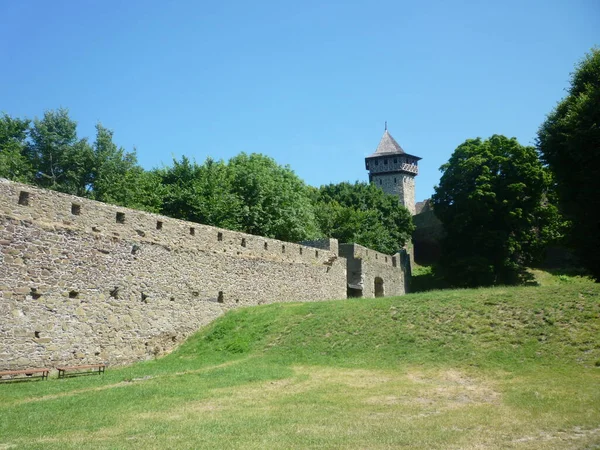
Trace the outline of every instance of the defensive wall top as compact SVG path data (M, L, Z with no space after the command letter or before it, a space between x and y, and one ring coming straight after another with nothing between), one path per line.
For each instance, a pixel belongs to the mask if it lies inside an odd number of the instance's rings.
M337 240L333 245L336 251L272 239L171 218L164 216L108 204L71 195L42 189L0 178L0 214L16 220L27 221L46 228L73 230L127 240L161 245L170 250L177 251L204 251L239 257L265 259L295 263L305 263L320 264L337 256Z
M0 178L0 214L18 220L29 221L43 227L75 230L122 239L156 244L175 251L200 250L227 255L301 263L319 264L337 256L344 257L351 256L382 265L400 266L399 254L387 255L357 244L338 244L338 240L329 238L298 243L287 242L172 218L161 215L108 204L71 195L48 190Z
M388 255L368 248L358 244L350 243L348 244L339 244L339 253L341 257L360 259L373 264L391 266L396 267L400 267L400 253L396 253L395 255Z

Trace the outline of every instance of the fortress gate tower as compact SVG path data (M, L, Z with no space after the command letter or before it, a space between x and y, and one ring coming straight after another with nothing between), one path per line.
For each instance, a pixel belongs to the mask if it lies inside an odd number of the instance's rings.
M406 153L389 133L386 128L376 151L365 159L366 169L369 170L369 181L380 187L387 193L397 196L400 203L404 206L414 215L415 213L415 177L418 173L418 161L423 158L412 155Z

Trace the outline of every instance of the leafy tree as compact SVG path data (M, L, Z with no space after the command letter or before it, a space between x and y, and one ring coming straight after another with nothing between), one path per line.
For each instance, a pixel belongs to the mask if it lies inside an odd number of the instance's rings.
M12 118L4 113L0 118L0 177L8 178L16 181L25 182L32 180L33 176L33 169L28 159L25 151L27 147L26 139L30 124L30 120L24 119Z
M539 258L549 236L546 230L555 217L556 208L547 202L544 195L549 186L550 177L539 160L535 148L520 145L515 138L509 139L498 134L488 139L468 139L456 149L448 162L441 167L442 177L432 199L435 213L444 225L446 236L443 240L440 268L449 283L460 286L470 286L517 283L524 272L524 267Z
M93 151L86 139L78 139L76 131L77 123L70 119L66 109L61 109L54 111L46 111L42 120L35 119L33 127L30 132L31 143L28 149L28 156L34 168L36 184L42 187L76 195L84 197L88 195L91 188L92 177Z
M234 230L241 230L241 205L240 200L232 191L231 176L227 167L222 161L216 162L209 158L200 166L183 155L181 161L173 160L173 166L157 171L161 178L165 192L162 204L162 213L174 217L214 226L217 226Z
M93 145L92 162L90 169L89 179L91 184L91 197L96 200L104 202L126 206L131 206L136 203L139 177L143 171L138 165L135 151L131 153L125 152L123 148L118 148L113 142L113 132L100 124L96 124L96 139Z
M548 164L555 177L562 210L572 221L573 226L571 240L584 265L592 274L596 280L600 282L600 49L593 49L579 64L572 78L568 96L559 103L539 129L537 145L544 161Z
M324 235L336 238L342 242L354 242L388 254L393 254L402 248L409 239L414 228L410 213L407 209L400 205L397 198L386 194L379 188L373 184L357 182L353 184L344 182L322 186L314 195L317 218L321 231Z
M240 217L241 228L245 232L288 241L298 241L317 237L319 233L308 188L302 180L293 172L289 166L280 166L272 158L259 154L249 154L241 153L229 161L228 168L230 172L232 192L239 200L242 206Z

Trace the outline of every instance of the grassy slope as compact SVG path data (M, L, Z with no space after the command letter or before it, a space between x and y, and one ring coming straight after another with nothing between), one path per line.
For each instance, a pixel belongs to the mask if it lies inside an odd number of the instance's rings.
M544 287L435 291L395 298L296 304L275 304L232 311L192 337L174 353L162 359L108 371L105 376L0 385L0 448L79 448L83 447L134 448L241 448L390 448L404 445L417 448L596 448L600 445L600 331L600 286L582 280L547 277Z

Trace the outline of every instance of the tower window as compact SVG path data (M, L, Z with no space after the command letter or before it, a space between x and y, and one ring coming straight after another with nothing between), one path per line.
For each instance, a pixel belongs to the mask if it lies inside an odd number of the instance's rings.
M387 165L388 164L388 160L386 159L384 159L384 165Z
M369 168L369 164L370 163L366 162L366 167L367 171Z
M396 184L397 183L397 179L395 177L394 179L394 183Z
M379 182L380 180L380 185L382 185L382 180L380 178Z
M377 160L375 160L375 165L377 166L379 161Z
M398 161L397 158L394 158L393 160L394 164L397 164Z

